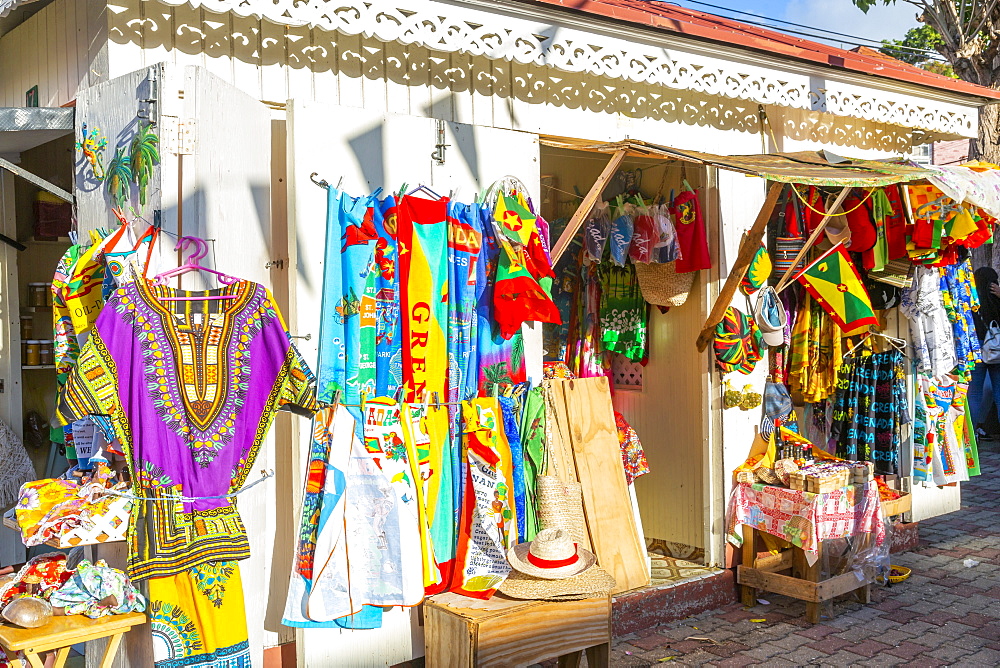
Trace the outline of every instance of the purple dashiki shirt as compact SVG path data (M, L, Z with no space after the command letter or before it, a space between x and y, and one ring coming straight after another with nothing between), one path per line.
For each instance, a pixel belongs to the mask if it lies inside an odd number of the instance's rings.
M235 492L245 483L278 408L296 406L312 413L316 408L314 377L293 345L273 298L264 286L244 280L209 292L188 293L138 280L116 290L101 313L60 398L61 419L71 422L87 415L108 415L125 450L135 496L165 500L138 502L131 516L128 571L133 579L169 576L206 562L238 560L250 557L245 529L232 500L224 498L172 502L165 497L212 497ZM163 298L204 294L231 297L223 300L167 301Z

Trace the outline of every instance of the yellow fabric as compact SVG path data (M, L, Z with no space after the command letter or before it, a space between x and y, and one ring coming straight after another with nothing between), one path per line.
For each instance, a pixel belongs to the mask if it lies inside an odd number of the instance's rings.
M427 425L424 418L420 417L424 407L419 405L403 404L403 415L410 419L403 419L404 441L417 499L418 526L420 535L423 582L425 589L442 581L435 556L428 514L428 499L430 488L435 490L439 485L427 483L434 472L440 471L440 451L437 464L433 464L434 452L441 450L433 440L428 443ZM428 461L429 465L426 471L421 471L422 459ZM422 458L420 450L429 455Z
M953 220L949 236L955 241L960 241L979 230L976 223L968 208L962 207L961 212L956 215Z
M235 662L243 656L249 666L249 646L243 593L238 562L230 561L199 565L177 575L148 579L150 607L149 613L153 637L154 662L158 664L162 662L178 662L170 665L207 665L214 659L219 660L221 665L242 665Z
M765 439L759 432L757 432L747 458L734 472L734 474L740 471L750 471L759 466L764 466L768 468L773 468L776 456L776 446L773 432L769 439Z
M103 286L103 266L101 262L102 237L99 233L91 231L91 245L80 257L72 269L66 290L65 300L76 336L82 335L91 328L103 304L102 290Z
M838 370L843 363L841 346L842 330L809 295L805 295L803 303L792 331L789 359L789 386L792 392L800 392L804 402L813 403L826 399L834 393Z

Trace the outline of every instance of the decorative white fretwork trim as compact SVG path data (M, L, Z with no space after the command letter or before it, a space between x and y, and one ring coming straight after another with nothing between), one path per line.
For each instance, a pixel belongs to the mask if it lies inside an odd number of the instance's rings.
M975 104L956 104L920 96L836 81L829 77L775 69L695 51L686 51L561 25L549 25L480 7L441 4L432 0L160 0L171 5L188 4L218 13L231 12L242 17L256 17L280 24L316 27L349 35L363 35L383 41L418 45L434 50L544 66L568 72L588 74L760 103L822 112L929 131L943 135L971 137L977 134L978 116Z

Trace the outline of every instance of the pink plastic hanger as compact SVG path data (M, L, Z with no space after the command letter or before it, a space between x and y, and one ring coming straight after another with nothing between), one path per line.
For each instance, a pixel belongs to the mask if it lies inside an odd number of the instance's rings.
M239 279L200 265L199 260L207 255L207 244L203 239L196 237L180 237L174 250L185 251L193 245L197 247L184 265L161 273L152 279L152 284L161 286L166 285L168 280L173 277L196 270L216 275L220 284L229 285L239 281ZM161 301L202 301L236 299L237 295L206 295L198 296L162 298Z

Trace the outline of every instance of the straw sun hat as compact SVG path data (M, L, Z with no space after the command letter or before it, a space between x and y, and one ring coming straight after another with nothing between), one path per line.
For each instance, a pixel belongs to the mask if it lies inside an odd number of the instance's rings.
M580 548L572 539L568 531L561 529L546 529L539 532L533 541L516 545L508 551L508 561L515 570L538 578L554 580L566 578L579 574L596 564L596 556L587 550Z
M512 598L546 600L571 600L604 596L614 588L616 579L596 565L596 557L589 551L579 547L573 540L567 530L553 528L540 531L533 541L517 545L508 551L508 560L513 569L508 577L498 588L500 592Z

